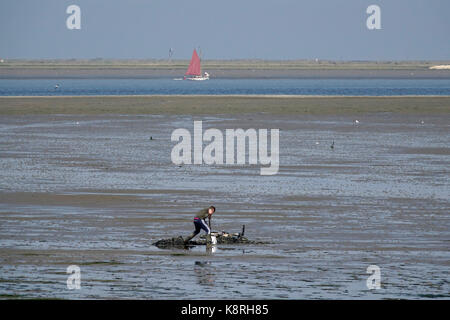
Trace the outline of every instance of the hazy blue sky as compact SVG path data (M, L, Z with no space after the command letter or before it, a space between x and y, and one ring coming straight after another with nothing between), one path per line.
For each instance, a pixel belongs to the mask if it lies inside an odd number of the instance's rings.
M221 0L69 0L0 0L0 58L167 58L169 49L174 48L174 59L190 59L193 47L201 47L205 59L233 59L246 58L275 59L329 59L352 60L427 59L443 60L450 59L450 0ZM381 30L368 30L366 26L366 9L371 3L381 7ZM81 7L81 30L69 30L66 26L66 9L71 3Z

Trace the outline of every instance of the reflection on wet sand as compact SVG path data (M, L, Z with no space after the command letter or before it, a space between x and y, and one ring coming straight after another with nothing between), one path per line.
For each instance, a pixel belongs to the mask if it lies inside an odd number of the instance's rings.
M216 268L213 266L211 261L195 261L194 271L200 285L213 286L215 281L216 275Z

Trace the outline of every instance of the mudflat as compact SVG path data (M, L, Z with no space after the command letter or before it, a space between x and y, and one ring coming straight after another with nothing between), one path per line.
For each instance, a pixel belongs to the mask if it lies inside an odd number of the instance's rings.
M150 96L64 96L42 97L0 97L0 115L87 114L91 115L110 114L214 114L235 114L264 112L274 114L336 115L343 114L393 113L406 114L448 114L450 110L450 96L386 96L382 97L320 96L270 96L264 95L254 96L236 95L232 96L226 95L172 95L168 96L160 95Z
M449 175L450 136L449 97L362 97L129 96L123 97L0 97L0 298L53 298L222 299L315 299L326 298L345 299L448 298L450 182ZM276 128L280 130L280 170L275 176L261 176L259 165L174 165L171 160L171 133L178 128L192 129L194 120L202 120L204 129L213 128L223 131L229 128ZM214 253L204 248L161 250L152 245L157 239L190 235L194 227L192 220L196 211L210 205L217 206L211 226L214 231L239 232L245 223L247 238L267 243L263 245L222 245ZM69 290L67 268L72 265L80 266L81 290ZM368 290L369 265L377 265L381 272L381 290Z

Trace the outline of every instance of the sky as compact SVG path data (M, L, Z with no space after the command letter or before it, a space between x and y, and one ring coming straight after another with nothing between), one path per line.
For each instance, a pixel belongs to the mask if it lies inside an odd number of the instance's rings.
M256 59L279 60L309 59L354 60L450 60L450 0L225 0L4 0L0 0L0 59L81 59L102 58L125 59L168 59L169 49L173 48L173 59L190 59L193 48L201 48L203 59ZM66 22L68 16L66 10L69 5L79 5L81 13L80 29L67 29ZM370 5L379 5L381 29L369 30L365 24L370 15L365 12Z

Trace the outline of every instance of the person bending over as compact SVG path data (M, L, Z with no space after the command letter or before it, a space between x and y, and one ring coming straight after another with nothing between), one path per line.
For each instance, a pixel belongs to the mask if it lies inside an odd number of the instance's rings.
M197 235L200 231L202 228L208 235L212 232L210 231L211 225L211 217L214 212L215 212L215 206L211 206L209 207L201 210L195 215L194 220L195 231L188 237L184 240L185 244L186 244ZM208 218L208 225L206 222L206 218Z

